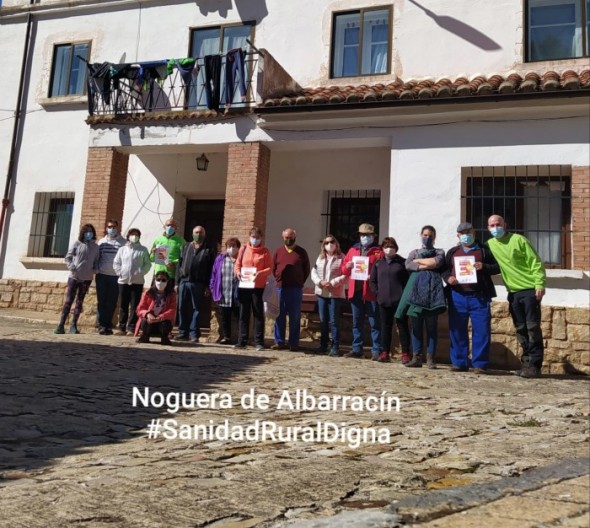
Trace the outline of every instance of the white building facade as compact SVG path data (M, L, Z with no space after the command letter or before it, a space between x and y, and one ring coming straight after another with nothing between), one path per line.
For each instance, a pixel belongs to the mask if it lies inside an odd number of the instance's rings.
M245 0L177 2L121 0L30 1L4 0L0 9L0 94L0 174L5 175L0 266L1 305L56 310L52 294L67 278L62 255L82 223L92 222L100 233L108 218L121 219L122 231L138 226L146 246L161 233L163 221L174 215L187 234L197 223L205 226L215 243L235 235L244 241L252 224L264 228L267 247L278 247L283 227L296 228L299 242L313 256L324 234L331 232L350 245L360 222L376 223L380 237L395 236L403 256L419 245L419 229L427 223L437 227L437 246L447 249L456 243L456 224L470 220L484 238L487 216L503 214L513 229L531 238L548 267L546 334L562 360L587 371L590 249L590 129L589 2L585 0L447 0L337 0ZM229 82L228 60L242 60L234 50L243 50L244 67ZM204 154L209 161L207 171L197 170L196 158ZM498 278L499 301L506 296ZM88 86L86 63L93 65Z

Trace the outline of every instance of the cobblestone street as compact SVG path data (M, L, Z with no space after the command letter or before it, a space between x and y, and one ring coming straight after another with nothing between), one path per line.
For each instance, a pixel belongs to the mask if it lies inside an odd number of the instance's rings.
M499 370L488 376L451 372L446 365L434 370L405 368L397 362L388 364L283 351L234 350L214 344L161 347L157 344L137 345L132 338L91 334L55 336L52 325L27 321L0 314L0 527L193 527L236 528L279 526L350 526L509 527L562 526L586 528L589 524L589 378L554 375L528 381ZM391 442L359 445L358 449L341 442L262 442L147 438L146 428L152 420L174 418L180 424L228 423L245 427L261 419L284 427L303 426L327 421L354 427L388 428ZM283 390L294 396L298 388L317 396L399 396L400 412L275 409ZM132 406L132 387L158 392L228 394L233 403L232 409L184 409L172 416L164 408ZM253 388L270 399L269 409L247 410L237 403Z

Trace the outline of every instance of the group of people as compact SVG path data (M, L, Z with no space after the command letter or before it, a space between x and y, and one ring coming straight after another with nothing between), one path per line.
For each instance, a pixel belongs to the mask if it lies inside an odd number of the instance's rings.
M491 299L497 295L491 277L501 272L507 290L510 311L522 349L520 377L539 377L543 360L543 342L540 304L545 292L545 267L532 245L524 236L508 232L506 220L493 214L487 222L492 238L486 243L477 240L471 223L461 223L457 228L458 243L446 252L435 247L436 229L428 224L420 230L420 246L404 258L398 254L398 244L392 236L378 241L374 226L365 222L358 228L358 241L344 254L333 234L323 238L318 256L312 267L306 250L297 244L297 232L289 227L282 232L283 243L273 254L262 244L262 229L253 227L244 246L235 236L225 241L225 251L219 253L208 243L205 228L196 225L189 243L176 233L177 226L173 218L166 221L163 234L154 241L150 251L140 243L141 231L130 228L125 239L118 232L118 221L107 221L104 237L97 242L94 226L86 224L64 258L70 272L64 306L56 333L65 333L65 324L74 303L70 333L79 333L77 323L88 288L96 272L98 334L113 334L113 313L119 301L118 333L138 336L138 342L147 342L152 335L159 335L163 344L168 344L173 325L178 319L177 341L199 342L199 318L204 297L211 297L218 307L220 318L220 343L244 349L249 341L250 317L254 318L254 342L256 350L264 349L265 297L270 287L278 298L278 314L275 321L273 350L299 350L301 310L304 284L310 275L315 287L320 323L320 341L317 353L340 357L340 335L341 305L347 294L352 312L352 346L346 357L363 358L365 320L369 322L371 358L384 363L391 360L392 333L396 327L401 347L401 362L408 368L436 367L438 316L448 309L452 370L460 372L473 368L478 375L488 373L491 341ZM154 281L144 294L145 276L154 264ZM232 341L232 320L238 320L237 341ZM471 346L468 334L471 321Z

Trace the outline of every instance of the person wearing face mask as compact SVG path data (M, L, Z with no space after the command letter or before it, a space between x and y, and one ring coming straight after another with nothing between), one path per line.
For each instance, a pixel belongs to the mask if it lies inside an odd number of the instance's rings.
M141 231L136 228L130 228L127 233L127 243L119 249L113 262L113 267L118 276L119 294L119 326L118 335L133 335L137 319L136 309L141 297L145 280L145 275L149 272L151 265L148 248L140 244Z
M458 225L457 232L459 243L447 251L445 271L441 275L448 285L449 330L451 345L450 356L452 365L451 370L457 372L465 372L469 370L469 320L472 328L471 364L476 374L486 374L488 369L491 340L491 299L497 295L491 276L499 273L500 269L488 246L477 241L475 237L475 231L471 223L466 222ZM459 260L472 256L474 260L473 268L476 272L476 282L459 282L457 276L461 272Z
M84 299L87 293L98 265L99 257L99 249L96 243L96 231L92 224L84 224L80 230L78 239L71 245L64 259L66 266L70 272L67 283L66 295L59 322L53 333L64 334L66 321L69 315L72 306L75 300L74 312L69 333L74 334L80 333L77 325L79 317L82 311Z
M240 349L246 348L249 338L250 312L254 317L254 338L256 350L264 350L264 330L265 320L263 296L264 290L268 277L272 271L273 263L271 253L262 243L262 230L256 226L250 230L248 243L240 249L234 268L235 276L239 281L242 277L242 268L255 268L254 288L238 288L238 301L240 306L239 319L239 336L235 348Z
M383 249L384 257L376 262L372 269L369 283L371 290L376 297L379 308L381 327L381 333L383 349L377 359L381 362L386 362L390 361L391 344L394 318L396 325L402 352L401 361L404 365L410 361L410 335L408 317L405 315L398 319L394 317L396 311L399 305L402 294L409 278L409 274L405 266L406 259L397 254L399 248L395 239L391 237L385 237L381 243Z
M425 327L427 338L427 365L429 369L436 369L435 358L437 345L438 315L446 310L446 303L441 275L445 265L445 251L434 247L436 232L435 227L426 224L420 231L422 246L410 252L406 260L406 269L412 273L408 282L396 313L396 318L403 312L407 313L411 320L413 358L404 366L414 368L423 366L423 335Z
M527 378L535 378L541 375L544 352L544 343L541 325L541 301L545 293L546 272L543 262L528 239L522 235L508 232L508 225L500 215L492 215L488 220L488 228L492 236L488 243L490 249L499 265L502 277L507 290L510 313L516 330L517 339L522 348L521 367L515 374Z
M154 263L154 273L161 271L166 271L173 280L176 276L176 271L182 250L187 242L177 232L178 227L176 222L172 217L165 221L163 234L155 239L151 248L150 258L151 262L155 262L156 258L156 253L165 255L165 263Z
M283 245L274 252L273 259L273 272L276 282L279 301L279 314L275 322L274 336L275 344L271 347L276 350L282 350L287 348L286 335L286 318L289 317L289 331L288 348L292 351L299 351L301 309L304 284L310 274L310 263L308 255L305 249L296 244L296 231L290 227L282 231Z
M135 329L135 335L138 336L137 343L148 343L152 335L160 335L162 345L171 345L169 337L176 315L176 296L173 286L173 282L166 271L160 271L155 274L152 285L149 290L144 293L137 309L138 320Z
M329 355L333 357L339 357L340 335L340 307L345 295L344 291L346 276L342 274L341 266L344 256L341 251L339 243L335 237L329 234L322 241L319 255L314 266L311 271L311 278L315 285L315 292L318 302L318 309L320 320L320 345L317 352L323 354L328 352L329 339L331 334L332 340Z
M112 335L113 317L116 307L119 294L118 277L113 265L115 257L119 249L128 242L120 235L118 229L120 223L116 220L112 219L107 222L105 229L105 236L98 241L99 251L99 259L98 272L96 275L96 285L97 307L98 333L102 335Z
M226 250L218 255L214 263L209 287L211 292L212 300L217 304L221 321L219 344L231 344L232 328L232 317L239 318L239 304L237 298L237 290L238 280L234 273L234 269L238 254L241 244L238 238L232 237L227 240L225 244Z
M192 235L193 241L184 247L181 254L176 275L176 284L178 293L179 317L178 334L174 339L180 341L190 341L197 344L200 335L200 328L199 321L201 304L204 296L209 294L209 287L213 265L215 258L215 252L206 239L206 229L201 226L195 226Z
M353 256L365 256L369 258L369 277L376 261L383 257L383 250L376 240L375 226L364 222L359 227L358 233L360 242L351 247L343 260L342 269L343 274L349 277L348 290L348 297L351 305L353 318L353 339L351 352L344 357L363 358L363 352L365 315L368 318L371 330L372 346L371 350L373 359L377 360L382 352L381 337L381 328L376 298L369 286L369 280L356 280L351 278L351 271L353 267Z

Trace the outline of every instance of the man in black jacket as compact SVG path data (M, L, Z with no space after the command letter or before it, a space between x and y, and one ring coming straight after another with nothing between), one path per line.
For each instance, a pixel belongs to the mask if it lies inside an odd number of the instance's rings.
M458 245L450 249L446 255L446 269L442 276L450 287L448 307L449 313L449 328L451 344L451 371L468 371L469 340L468 325L470 318L472 327L472 365L476 373L485 374L488 368L491 340L491 299L497 295L491 276L499 273L500 269L487 245L479 243L475 238L475 232L471 223L461 223L457 228Z
M176 284L178 291L179 333L174 339L180 341L190 341L196 344L200 336L199 317L199 307L204 295L208 294L208 290L215 256L215 252L206 241L206 230L201 226L196 226L193 230L193 242L184 246L179 262L179 266L176 275Z

